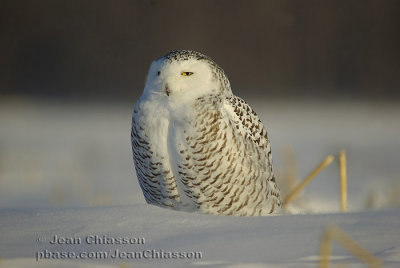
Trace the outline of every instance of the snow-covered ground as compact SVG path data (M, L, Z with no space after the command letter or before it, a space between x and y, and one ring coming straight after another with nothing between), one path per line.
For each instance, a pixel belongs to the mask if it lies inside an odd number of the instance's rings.
M335 223L361 246L385 262L385 267L400 267L400 142L400 104L380 103L263 102L259 100L248 100L258 113L269 131L275 167L282 188L292 186L288 179L302 179L329 154L336 154L343 149L347 151L349 186L349 213L339 213L339 197L338 166L336 161L320 173L290 208L290 214L265 217L228 217L193 214L163 209L145 204L133 167L130 144L130 119L133 104L120 103L106 104L68 103L7 99L0 102L0 267L186 267L190 265L194 267L317 267L320 243L324 229ZM353 267L364 267L360 261L333 241L333 259L335 264L346 263ZM144 238L144 244L93 244L91 239L96 236L110 238L132 238L135 243ZM153 258L160 253L177 252L186 258L180 259ZM68 258L45 260L53 252L61 252L75 255ZM55 235L75 244L49 244ZM131 252L147 255L131 260ZM91 258L95 251L109 255ZM120 258L111 258L119 250ZM196 252L201 258L192 258Z

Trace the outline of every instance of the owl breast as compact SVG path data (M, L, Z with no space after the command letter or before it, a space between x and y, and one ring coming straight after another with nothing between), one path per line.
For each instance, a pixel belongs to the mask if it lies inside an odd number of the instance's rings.
M166 106L162 102L143 99L139 99L135 106L132 118L132 127L131 136L133 155L137 177L145 198L148 203L166 207L179 207L180 201L175 178L170 163L168 148L168 141L170 121L170 113Z

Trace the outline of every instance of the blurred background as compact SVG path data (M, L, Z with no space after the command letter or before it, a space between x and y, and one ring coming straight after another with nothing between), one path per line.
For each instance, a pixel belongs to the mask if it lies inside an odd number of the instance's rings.
M144 201L135 177L129 139L131 110L142 91L146 74L151 61L172 50L181 49L197 50L213 58L227 73L234 92L253 105L270 132L276 170L284 177L302 178L327 155L346 148L350 160L349 171L354 180L349 189L360 194L354 198L353 209L397 203L387 198L378 202L380 196L391 196L388 189L398 189L400 178L400 110L399 106L400 46L400 2L387 0L331 1L239 1L217 0L193 1L120 1L79 1L73 0L45 1L1 0L0 8L0 206L36 206L107 205L130 204ZM336 189L337 169L330 167L319 181L310 186L308 196L324 205L337 196L332 190L327 194L319 189Z
M369 98L399 98L400 52L400 3L396 1L361 0L357 1L267 1L259 0L245 1L213 0L199 1L149 1L63 1L40 1L2 0L0 6L0 38L1 42L0 89L2 94L61 97L90 98L136 99L141 93L145 76L151 61L171 50L182 49L198 50L214 59L227 73L237 93L251 96L265 94L269 97L307 98L312 97Z

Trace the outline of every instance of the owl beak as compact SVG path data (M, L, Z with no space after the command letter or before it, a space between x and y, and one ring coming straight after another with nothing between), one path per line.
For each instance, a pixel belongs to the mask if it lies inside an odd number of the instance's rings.
M167 96L169 96L171 92L167 84L165 87L165 92Z

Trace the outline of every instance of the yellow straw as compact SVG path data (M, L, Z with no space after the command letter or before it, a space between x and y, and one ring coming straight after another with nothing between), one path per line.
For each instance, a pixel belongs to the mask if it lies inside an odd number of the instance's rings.
M283 206L286 206L302 189L319 173L327 166L332 163L333 159L334 161L334 157L333 155L329 155L329 156L325 158L325 160L310 173L307 178L302 181L285 199L283 203Z
M331 247L331 240L334 239L338 242L351 253L367 265L372 268L377 268L382 267L382 262L377 258L368 252L359 245L345 233L337 227L334 226L327 229L324 234L321 244L320 253L321 254L320 258L320 268L329 268L329 262Z
M347 175L346 158L346 154L344 150L342 150L339 155L340 178L340 182L341 200L341 211L344 212L347 210Z

